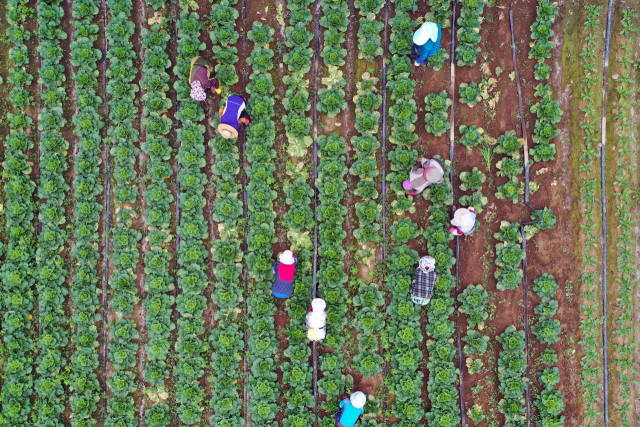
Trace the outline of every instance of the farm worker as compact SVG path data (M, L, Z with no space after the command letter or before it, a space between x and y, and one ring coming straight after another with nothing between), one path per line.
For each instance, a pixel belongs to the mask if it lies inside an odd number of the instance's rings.
M455 235L472 234L475 230L476 215L474 207L470 206L471 207L457 209L454 214L454 218L451 220L451 224L454 226L450 228L451 233Z
M430 22L426 22L414 33L413 40L413 45L411 49L411 58L415 61L415 65L423 67L426 66L427 59L435 55L440 49L442 30L439 24Z
M412 301L417 304L422 305L428 304L432 296L435 282L437 279L437 275L435 271L435 258L428 256L424 256L419 261L419 265L415 272L415 278L411 286L410 290Z
M444 182L444 165L438 159L428 159L422 158L420 162L420 166L414 166L410 171L408 180L403 181L403 186L404 190L409 191L408 195L414 195L419 194L431 184Z
M295 257L295 253L289 250L285 250L279 257L279 261L276 262L272 270L275 275L275 279L271 288L273 295L277 298L287 298L293 293L293 286L292 282L295 271L295 267L297 264L297 258Z
M191 62L191 67L189 81L191 89L191 97L197 101L203 101L207 99L206 90L215 90L216 93L221 93L219 81L215 76L213 65L210 61L197 55Z
M350 397L341 401L339 405L341 409L335 414L336 427L353 427L357 422L359 418L364 412L364 406L366 402L366 396L363 392L357 391L352 393Z
M246 106L245 99L239 96L232 95L227 98L224 108L221 108L219 112L220 123L218 126L218 132L226 139L238 137L238 129L240 124L248 125L250 121L246 113Z
M327 314L325 311L326 305L325 300L318 298L312 300L311 307L306 316L307 336L310 341L322 341L326 336L326 324Z

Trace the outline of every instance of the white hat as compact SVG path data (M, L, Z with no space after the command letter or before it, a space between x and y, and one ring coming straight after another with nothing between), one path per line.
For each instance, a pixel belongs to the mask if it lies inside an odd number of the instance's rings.
M454 218L451 220L451 224L458 227L463 230L469 230L473 228L475 222L474 218L472 214L467 208L461 208L456 210L454 214Z
M319 298L315 298L317 299L313 299L311 304L313 312L320 312L324 311L326 307L326 303L323 299Z
M362 409L364 406L366 402L366 396L363 392L359 391L357 391L352 394L351 393L350 399L351 403L355 408Z
M414 33L413 40L415 44L420 46L425 44L429 40L436 42L438 35L438 26L434 23L430 22L426 22Z
M279 257L279 261L283 264L289 265L294 264L293 253L289 250L285 250Z
M433 270L435 267L435 260L433 257L429 256L425 256L419 259L419 267L424 270Z

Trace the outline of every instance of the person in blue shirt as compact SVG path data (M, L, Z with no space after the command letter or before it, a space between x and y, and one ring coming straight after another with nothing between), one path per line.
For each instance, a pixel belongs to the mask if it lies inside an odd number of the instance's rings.
M411 51L412 58L415 62L415 66L425 67L428 59L436 54L440 49L442 30L439 24L430 22L426 22L414 33L413 40L413 45Z
M335 417L336 427L354 427L360 417L364 412L364 406L366 402L366 395L362 392L356 391L348 398L341 401L339 405L341 409L338 412Z

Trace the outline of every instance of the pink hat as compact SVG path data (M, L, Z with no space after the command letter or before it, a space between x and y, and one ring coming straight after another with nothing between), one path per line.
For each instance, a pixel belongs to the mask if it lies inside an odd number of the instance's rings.
M403 181L402 185L404 189L404 190L408 191L413 189L413 187L410 180L406 180L404 181Z

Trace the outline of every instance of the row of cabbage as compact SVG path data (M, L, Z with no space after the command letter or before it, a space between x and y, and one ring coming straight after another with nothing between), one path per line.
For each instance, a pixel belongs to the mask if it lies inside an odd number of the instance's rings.
M69 342L67 331L68 320L64 308L68 289L65 283L68 274L63 257L67 252L65 244L69 237L67 231L62 228L66 222L65 201L70 188L64 175L69 168L67 157L68 142L63 138L62 131L67 122L63 113L63 102L67 95L65 84L65 67L62 63L63 52L61 42L68 37L61 27L64 12L58 0L49 2L39 1L37 5L37 17L39 41L38 51L40 55L40 77L38 81L43 92L38 122L38 129L40 137L40 164L44 165L40 170L40 178L38 184L38 195L40 202L38 218L40 225L36 255L36 287L38 298L39 331L35 389L38 396L33 409L37 412L31 415L35 424L58 423L65 407L62 370L67 363L65 350ZM75 247L74 255L80 255Z
M458 43L456 47L456 58L458 66L472 66L476 64L481 49L478 45L482 39L479 33L483 20L482 14L488 0L461 0L460 17L456 20L459 27L457 34Z
M203 193L208 180L202 168L206 165L204 139L205 127L198 123L205 118L201 104L190 97L189 77L191 60L205 49L205 44L198 41L202 24L198 15L186 8L181 11L176 24L178 32L178 56L173 70L177 80L173 84L179 104L175 117L180 124L177 133L179 145L177 160L179 168L177 180L179 185L178 201L180 210L179 223L176 229L178 241L178 281L179 295L176 300L176 307L179 314L175 349L178 362L174 368L175 400L178 405L177 411L180 421L188 425L203 421L205 391L200 381L207 363L205 355L209 348L208 342L203 339L205 318L204 311L207 306L207 300L203 293L210 282L206 273L208 252L203 242L208 238L207 223L203 215L203 208L206 202ZM216 221L214 205L212 219ZM219 194L216 203L224 198Z
M410 239L417 237L417 226L409 217L395 221L390 228L392 240L388 251L387 264L386 286L391 292L391 301L387 309L389 317L386 329L391 349L389 353L390 365L389 376L385 377L385 383L389 385L389 392L396 396L389 413L399 419L398 425L407 426L416 424L425 416L421 396L423 374L420 368L424 355L419 347L423 337L419 323L420 308L411 301L409 291L413 277L413 269L419 257L418 253L407 245ZM415 24L408 12L417 10L416 1L395 2L395 16L389 20L391 31L389 50L390 57L387 88L392 105L389 109L390 130L388 139L393 148L387 154L392 172L385 177L389 184L392 215L399 216L407 212L416 212L412 196L406 196L401 183L408 178L408 171L415 162L417 151L410 148L417 140L415 132L417 105L413 99L415 83L410 76L412 65L407 53L410 49Z
M259 22L254 22L252 28L248 33L248 39L255 44L251 56L247 61L254 69L246 89L249 96L248 111L251 116L251 125L247 128L246 151L248 185L247 189L248 217L247 262L249 275L247 304L248 316L247 323L249 334L246 359L250 372L246 387L250 399L248 409L253 424L259 426L270 426L279 409L277 403L280 393L274 357L279 345L276 336L274 319L276 308L270 288L273 277L273 263L272 244L278 241L275 235L275 214L273 202L278 195L274 190L276 167L273 161L277 154L273 147L276 137L276 126L274 122L273 93L275 89L272 75L268 72L272 67L273 51L266 46L272 41L273 29Z
M312 141L310 129L311 119L305 116L310 107L307 74L309 70L306 66L302 68L289 61L285 84L288 86L283 103L290 119L287 126L287 132L292 131L296 121L304 121L305 125L293 134L287 134L288 140L287 151L291 157L287 162L286 173L291 179L284 179L285 202L289 209L284 215L290 249L295 252L297 263L293 284L293 292L286 302L286 311L290 319L284 331L288 339L285 355L286 359L281 366L283 377L283 386L289 388L283 393L288 405L284 411L283 426L311 425L314 421L313 408L316 402L312 393L313 367L309 360L311 352L306 336L306 315L312 297L313 281L312 272L313 254L310 236L314 226L313 202L314 192L308 181L313 178L311 166L302 162L302 158L308 158L307 149ZM312 16L308 8L310 2L303 1L291 4L290 11L297 10L297 18L293 20L290 14L290 23L293 27L287 27L288 33L297 35L299 44L291 43L289 53L306 51L311 33L306 27ZM301 87L296 87L296 81Z
M212 30L209 35L214 46L212 50L216 63L215 68L215 74L219 81L223 96L228 95L229 88L240 80L236 72L235 65L238 61L238 49L234 46L239 38L239 34L234 28L235 21L239 16L239 12L233 6L237 4L237 0L223 0L212 4L211 11L209 17Z
M345 217L348 209L341 203L347 186L343 178L348 172L345 155L347 151L346 142L338 133L318 136L318 177L316 181L319 203L317 213L319 243L318 254L320 258L317 277L318 296L326 301L328 317L327 322L327 337L322 344L325 350L319 357L319 366L322 376L318 384L319 395L325 396L320 406L322 410L319 419L321 427L333 426L335 420L330 416L338 410L339 397L346 392L353 382L352 376L345 376L346 363L342 351L345 341L345 327L347 323L347 304L348 292L345 287L348 278L344 271L344 259L346 254L343 248L343 242L346 236L345 227ZM317 111L333 118L348 107L344 88L346 84L341 67L345 65L347 52L343 47L350 14L347 2L340 0L323 0L320 24L325 30L323 34L324 46L322 52L324 76L321 82L324 87L318 89L318 98Z
M244 256L241 246L241 236L245 235L240 218L243 214L242 177L240 173L240 153L238 139L226 139L217 133L208 141L216 160L212 166L213 180L216 189L212 218L217 224L217 235L213 243L212 254L215 265L213 273L215 277L212 296L215 312L213 329L210 336L212 374L209 378L212 394L209 405L214 413L210 420L213 425L234 426L243 424L245 420L241 386L244 375L240 368L241 356L244 349L243 324L242 319L245 277L242 273ZM215 70L222 92L222 101L230 92L230 86L239 81L234 64L238 62L237 47L233 46L240 36L234 29L235 20L239 17L239 13L233 6L238 2L225 0L212 5L209 17L213 29L210 33L216 65ZM210 121L215 129L220 122L216 114ZM199 197L198 201L203 205L207 202ZM252 189L248 189L248 194L252 195Z
M38 185L38 195L40 202L38 218L40 225L36 255L36 286L38 297L39 331L37 364L36 371L39 375L35 383L35 390L38 396L34 408L38 412L32 416L35 423L57 423L65 409L62 369L67 364L65 350L69 342L66 330L68 321L64 308L68 289L65 284L68 273L62 255L66 254L65 244L69 234L61 228L66 223L65 206L66 194L70 187L65 178L65 173L69 168L67 157L68 142L63 138L62 131L67 123L63 113L63 102L66 98L65 75L66 69L62 63L63 51L60 42L68 37L61 27L64 12L59 0L49 2L38 1L37 18L39 33L40 77L38 81L44 91L38 121L38 128L40 135L40 163L45 166L40 169L40 179ZM79 256L83 250L76 247L73 255Z
M541 300L534 310L538 317L538 321L532 326L532 331L540 343L550 345L559 341L560 321L554 318L558 308L558 301L554 299L558 286L553 276L545 273L533 281L533 290ZM562 393L554 388L560 381L560 373L558 367L547 367L538 374L540 382L543 387L534 404L539 410L541 424L559 427L564 425L564 416L559 416L564 409L564 399ZM556 351L548 346L542 353L540 360L547 365L554 365L558 359Z
M100 1L74 2L72 24L75 29L71 49L70 63L74 68L75 91L77 111L74 115L74 133L78 138L76 146L74 196L76 202L74 232L75 244L74 251L76 263L71 296L73 303L72 321L75 325L73 339L75 350L71 359L72 371L70 389L73 393L70 398L72 418L79 427L96 425L93 415L100 399L101 388L94 370L98 365L97 351L99 344L98 325L100 318L96 312L100 302L97 284L100 279L96 265L99 258L99 239L98 231L102 206L97 200L103 189L100 180L100 171L102 144L101 129L104 125L102 118L97 112L104 100L95 94L98 87L98 62L102 57L102 51L96 47L99 26L93 23L99 11Z
M584 102L581 110L584 115L584 136L576 137L584 140L580 142L581 153L579 158L580 188L579 204L584 219L581 228L584 241L582 264L584 272L580 277L579 281L586 291L583 294L588 303L582 305L582 316L580 326L583 336L580 342L585 352L580 361L582 370L581 381L584 388L583 396L586 404L583 425L601 420L602 414L600 407L600 390L602 386L601 369L601 344L598 339L602 336L597 327L602 323L600 299L598 293L600 286L598 279L601 270L597 267L599 252L596 248L600 245L601 236L595 214L600 210L598 191L601 182L596 173L596 160L599 156L600 130L600 117L596 110L596 103L593 94L602 78L598 75L597 59L601 53L601 15L604 6L586 5L585 10L587 14L583 28L588 34L585 38L586 42L580 54L583 61L583 78L580 86Z
M499 391L503 396L498 405L498 411L504 415L506 425L523 426L526 420L525 396L525 391L527 387L527 379L522 376L526 372L527 366L525 332L522 330L517 330L515 326L511 325L497 338L502 347L498 360L498 369Z
M175 242L171 229L172 223L171 206L174 198L167 182L173 175L172 165L173 150L167 136L174 122L165 115L172 107L172 102L168 97L170 76L167 71L171 64L167 50L170 38L167 28L168 21L162 15L142 31L142 45L145 60L142 69L141 87L145 92L142 98L144 102L142 125L145 132L145 141L141 148L148 157L144 181L146 185L144 217L147 231L145 241L149 244L144 256L144 289L146 296L144 302L147 341L145 346L146 362L144 369L145 392L152 405L146 410L146 423L155 427L171 425L172 417L167 399L167 378L171 374L170 343L174 341L175 324L172 319L175 287L174 280L169 268L173 256L169 250ZM147 6L156 9L165 7L165 0L147 0Z
M111 237L112 251L110 261L113 266L110 278L109 308L113 312L114 320L106 326L110 329L108 339L108 361L113 372L107 382L111 395L108 400L107 423L133 426L138 424L138 413L133 394L139 389L135 370L139 348L137 341L140 336L132 317L134 306L138 301L138 293L136 283L136 268L140 258L139 247L142 234L133 224L138 215L135 205L139 200L139 186L135 163L139 152L139 132L132 124L138 117L138 108L133 101L140 88L132 82L138 71L134 62L136 56L131 39L135 30L132 14L133 8L131 0L109 0L107 4L109 9L109 22L105 30L107 41L107 60L112 67L108 75L107 93L109 97L109 123L108 132L114 190L114 211L116 215Z
M633 125L631 119L631 109L633 105L633 96L634 72L632 67L634 42L632 35L639 30L635 28L639 17L638 13L631 9L622 9L622 28L621 35L625 37L622 46L625 55L618 61L623 70L617 80L616 92L618 92L620 109L614 118L617 138L616 147L619 153L618 169L616 173L615 185L618 189L616 214L619 226L619 240L616 245L619 254L618 261L618 307L620 314L616 322L617 327L613 334L618 335L621 341L613 344L616 355L611 359L615 365L620 383L620 406L616 408L621 418L621 426L630 426L632 422L628 412L634 407L631 403L632 393L633 354L634 350L633 335L633 310L634 304L632 294L634 286L634 257L633 230L637 226L631 211L631 205L633 196L632 169L634 154L632 150L633 138Z
M541 83L537 86L535 96L540 97L540 101L531 107L530 111L535 114L537 118L535 123L533 141L535 145L530 151L531 157L536 161L546 161L553 160L556 152L555 145L549 142L561 133L556 127L562 116L558 101L553 99L550 86L547 84ZM534 67L534 78L539 81L549 80L552 70L551 66L544 61L551 57L553 48L555 44L551 39L554 33L551 27L558 14L557 4L549 0L538 0L536 21L531 26L531 36L532 40L529 58L538 60Z
M28 423L32 406L31 399L33 392L33 357L35 337L31 313L35 305L35 296L30 292L35 280L34 264L35 256L35 207L33 196L36 186L30 175L31 169L28 162L28 155L34 144L28 135L35 130L32 119L26 114L26 107L30 104L28 88L34 80L27 70L30 61L27 43L33 34L24 27L28 21L26 0L9 0L6 4L8 26L7 34L13 44L8 53L11 64L8 80L12 87L11 100L14 112L7 114L9 134L5 142L3 177L6 181L4 188L6 195L6 232L8 243L5 249L6 257L1 269L3 292L2 304L4 312L2 324L6 354L4 364L4 380L0 397L2 404L2 420L5 425L18 427Z

